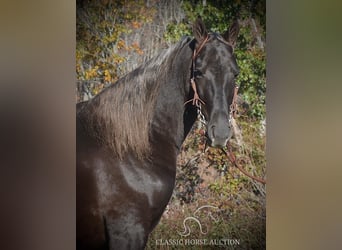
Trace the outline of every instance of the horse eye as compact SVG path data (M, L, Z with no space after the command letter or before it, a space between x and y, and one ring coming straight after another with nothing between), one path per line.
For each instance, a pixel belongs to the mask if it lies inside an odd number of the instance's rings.
M196 69L195 68L194 73L195 78L201 78L203 75L201 71Z

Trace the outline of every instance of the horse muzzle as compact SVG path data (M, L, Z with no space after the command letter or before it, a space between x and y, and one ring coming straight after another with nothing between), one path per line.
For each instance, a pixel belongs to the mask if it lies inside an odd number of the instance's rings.
M212 147L222 148L226 146L228 141L232 136L232 130L230 125L228 121L214 123L213 124L209 124L208 129L207 135L209 140L209 145Z

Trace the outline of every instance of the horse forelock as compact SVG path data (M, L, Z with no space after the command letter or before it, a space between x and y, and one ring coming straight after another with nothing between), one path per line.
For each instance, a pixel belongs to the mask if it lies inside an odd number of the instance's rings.
M184 38L173 46L165 50L142 66L131 72L103 91L90 101L87 111L88 127L91 133L120 158L124 158L125 153L130 152L134 154L139 158L147 158L150 152L149 136L150 124L152 120L156 100L161 84L167 81L169 67L172 63L177 53L186 43L190 41L190 38Z

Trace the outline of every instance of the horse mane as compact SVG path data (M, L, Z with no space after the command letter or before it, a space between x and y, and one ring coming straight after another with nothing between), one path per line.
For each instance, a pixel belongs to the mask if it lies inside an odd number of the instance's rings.
M158 55L136 69L126 75L115 83L111 85L95 97L87 104L87 108L81 111L85 116L87 120L87 130L104 145L106 146L121 159L127 151L134 153L140 159L145 157L149 154L150 150L149 136L150 124L153 118L154 108L161 84L167 82L168 72L170 70L173 60L184 45L188 43L191 39L190 37L185 37L173 46L164 50Z

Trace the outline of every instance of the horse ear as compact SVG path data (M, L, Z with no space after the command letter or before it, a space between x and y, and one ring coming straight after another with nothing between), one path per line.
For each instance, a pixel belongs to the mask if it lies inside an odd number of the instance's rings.
M221 36L233 47L235 47L236 42L239 32L239 24L237 20L235 20L228 30Z
M196 40L200 43L207 37L208 33L204 24L201 18L199 16L195 22L194 21L193 28L193 34Z

